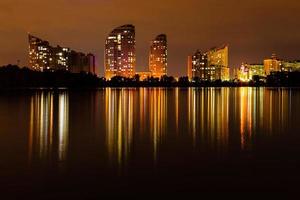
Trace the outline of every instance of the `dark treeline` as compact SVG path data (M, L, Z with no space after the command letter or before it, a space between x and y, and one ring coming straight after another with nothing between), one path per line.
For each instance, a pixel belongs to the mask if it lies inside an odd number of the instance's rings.
M17 88L40 87L51 87L55 88L62 87L74 88L83 87L96 87L102 84L102 80L91 74L83 73L73 74L65 71L49 72L39 72L31 70L25 67L20 69L18 66L9 65L0 68L0 88L4 89L7 88Z
M54 88L59 88L63 87L72 88L87 88L110 87L239 87L244 86L257 87L261 86L276 87L300 87L300 72L279 72L273 73L265 79L258 77L253 77L253 81L246 83L240 82L237 80L226 82L219 80L211 82L208 81L204 82L197 78L190 82L188 77L181 77L176 81L174 77L166 76L159 78L150 77L144 81L140 81L140 77L137 75L132 78L116 77L109 81L107 81L103 78L99 78L93 74L89 74L84 72L76 74L64 71L50 72L41 72L33 71L26 67L22 68L12 65L0 67L0 89L15 88L33 88L37 87Z

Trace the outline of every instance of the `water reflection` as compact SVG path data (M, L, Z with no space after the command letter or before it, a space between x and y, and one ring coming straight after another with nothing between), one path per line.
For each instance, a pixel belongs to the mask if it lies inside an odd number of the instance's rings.
M35 95L31 96L30 103L30 113L29 136L29 143L28 152L29 164L35 161L41 161L47 163L54 160L62 161L66 160L68 146L69 122L69 106L68 93L62 92L57 95L52 92L41 91L43 92L37 92ZM58 102L56 101L58 96Z
M173 142L173 138L183 138L190 137L190 147L225 153L231 145L237 147L234 149L247 150L251 150L255 134L272 134L281 133L288 124L289 116L291 112L291 90L287 89L241 88L206 88L174 89L152 88L150 89L142 88L140 89L106 89L105 94L107 147L111 161L117 161L118 164L124 164L129 158L136 144L135 141L144 142L144 148L152 148L153 161L156 162L160 154L160 148Z
M107 152L109 163L121 167L126 166L129 162L138 158L144 159L148 158L153 163L157 163L162 159L161 155L166 153L171 148L180 151L179 149L192 149L192 151L211 152L223 155L227 154L229 150L251 152L255 139L259 136L270 136L278 134L284 134L294 120L292 107L297 101L298 93L291 89L243 88L192 88L186 89L182 88L170 89L159 88L117 89L108 88L97 91L77 94L72 96L67 92L36 92L30 99L29 141L28 156L30 164L33 160L46 161L58 161L63 162L67 160L69 147L72 146L69 137L73 138L75 145L84 145L76 138L85 138L85 143L97 131L97 140L104 142L94 145L98 147L92 151ZM80 106L80 113L88 118L77 115L69 116L69 111L77 109L79 104L73 102L85 102L93 96L94 100L87 103L96 105ZM77 130L73 123L81 123L79 127L88 131Z
M165 135L167 131L167 107L168 109L167 102L167 90L161 89L152 89L150 90L149 91L149 103L148 103L150 108L149 112L149 120L150 134L152 139L153 147L153 153L154 161L156 162L160 145L161 145L163 135Z
M117 161L120 166L122 163L127 161L131 148L133 129L133 96L134 90L116 89L117 90L111 89L106 89L106 97L105 104L106 110L107 144L110 161L113 162Z
M194 89L190 88L188 94L188 120L190 132L192 135L194 145L197 145L197 140L199 144L204 142L216 148L221 147L225 147L228 142L228 138L229 102L229 88L224 89L212 88Z
M291 91L290 89L275 89L253 88L242 88L236 89L239 101L237 105L234 105L239 108L240 124L240 139L241 149L246 150L250 150L253 143L252 141L255 134L263 134L267 135L281 133L289 126L290 114L291 103L289 99L290 99Z
M59 95L59 109L58 116L59 114L58 122L59 120L58 127L58 134L59 136L58 143L59 161L65 161L66 159L68 146L69 130L69 102L68 95L65 93Z

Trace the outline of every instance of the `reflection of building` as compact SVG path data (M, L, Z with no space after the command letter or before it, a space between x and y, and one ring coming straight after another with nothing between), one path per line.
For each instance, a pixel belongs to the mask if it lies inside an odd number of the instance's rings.
M162 35L159 35L151 42L149 58L149 70L154 78L159 78L165 75L167 75L167 36L164 34L160 34Z
M230 91L228 88L216 89L197 89L189 88L187 95L188 103L187 101L188 132L191 133L195 147L196 146L202 147L201 143L206 145L208 144L220 149L227 147L228 143L229 129L229 99Z
M105 47L105 75L106 79L110 79L115 76L132 77L135 75L136 60L135 45L135 27L132 25L125 25L117 28L112 31L109 35L106 40Z
M248 81L253 80L253 76L255 76L264 77L265 75L264 69L264 65L260 64L245 64L243 63L240 68L238 72L238 79L242 81Z
M68 48L58 46L54 47L50 46L49 42L36 37L29 34L29 65L31 69L42 72L47 71L53 71L62 70L69 71L73 73L81 72L81 71L93 73L95 74L95 56L91 54L85 55L85 54L73 51Z
M67 157L69 127L69 108L68 94L64 93L60 93L58 97L58 104L55 97L52 92L42 92L35 95L31 97L30 111L29 146L28 151L29 163L30 163L35 159L42 161L52 161L49 159L57 158L58 161L65 161ZM58 118L58 121L54 120ZM54 128L58 126L58 129ZM58 123L56 126L56 121Z
M29 142L29 150L28 154L29 158L29 162L30 162L37 157L40 160L46 160L52 156L52 152L54 135L53 130L54 116L53 112L54 108L54 99L52 94L43 92L43 93L35 95L31 97L30 114L30 119Z
M281 61L277 58L275 54L274 53L270 59L265 59L264 62L264 67L265 75L270 75L272 71L273 72L276 72L281 71L281 67L282 65Z
M69 105L68 94L64 93L63 93L59 95L58 110L59 111L58 116L58 141L58 145L59 161L64 161L66 160L68 144L69 130Z
M224 46L220 48L214 48L205 53L202 53L198 50L193 56L188 58L188 74L190 79L192 78L190 77L191 75L193 79L197 78L203 81L211 81L220 80L224 81L229 80L229 76L228 55L228 46Z
M149 112L150 133L154 134L152 135L154 155L154 159L156 162L158 156L159 148L163 135L166 134L167 130L167 90L165 89L154 89L149 91L149 97L150 114Z
M106 99L106 128L107 144L110 161L119 165L121 165L127 161L131 148L133 129L133 109L134 101L133 103L134 95L134 91L128 90L122 90L106 89L105 93Z

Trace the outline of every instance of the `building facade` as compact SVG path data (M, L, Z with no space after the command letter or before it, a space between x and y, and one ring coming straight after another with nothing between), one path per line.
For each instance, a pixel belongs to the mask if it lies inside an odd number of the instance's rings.
M265 77L264 66L263 64L245 64L243 63L238 71L238 79L244 82L247 82L253 80L253 76Z
M271 58L267 59L264 60L264 67L265 75L267 76L271 74L271 72L277 72L281 71L282 63L277 57L274 53Z
M211 80L217 80L228 81L230 78L229 58L229 49L228 45L224 45L224 46L217 48L213 48L207 52L208 60L208 66L209 70L214 71L214 72L211 77Z
M108 80L115 76L121 76L131 78L135 75L136 60L135 37L135 27L132 25L125 25L117 28L112 31L107 38L105 44L105 76Z
M164 34L160 34L162 35L158 35L153 41L151 41L149 57L149 71L151 72L151 76L155 78L160 78L165 75L167 75L167 66L168 68L167 59L167 36Z
M52 61L52 55L51 48L48 41L41 40L40 38L35 37L31 35L28 35L29 43L29 67L32 69L36 71L44 71L48 68L49 70L50 66L50 62Z
M300 71L300 61L283 61L282 64L282 68L281 70L285 72L291 72Z
M206 54L205 53L201 53L198 49L195 54L192 57L192 79L198 78L199 79L203 81L206 81L211 79L211 70L208 69L208 59Z
M49 42L41 39L32 35L29 35L29 66L32 70L39 71L43 72L48 71L52 72L61 70L68 71L72 73L87 72L95 74L95 56L91 54L86 55L82 53L74 51L68 48L59 46L53 47L49 44ZM92 59L94 62L91 62Z
M192 57L194 56L188 56L187 71L187 75L189 80L191 81L193 78L193 68Z
M224 46L220 48L214 48L205 53L201 53L198 49L197 51L193 56L189 56L188 59L188 75L190 80L192 79L196 79L196 78L202 81L214 81L219 80L226 81L230 79L228 61L228 46Z

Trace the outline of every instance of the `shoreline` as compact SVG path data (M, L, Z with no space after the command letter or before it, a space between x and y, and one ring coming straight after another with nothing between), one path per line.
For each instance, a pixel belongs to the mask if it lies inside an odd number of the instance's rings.
M26 87L6 88L0 88L0 91L52 91L62 91L66 90L71 91L88 91L93 90L116 89L218 89L227 88L231 89L240 88L247 88L268 89L300 89L300 86L201 86L197 87L192 86L188 87L182 86L136 86L138 87L130 86L105 86L103 87L84 87L80 88L70 87Z

